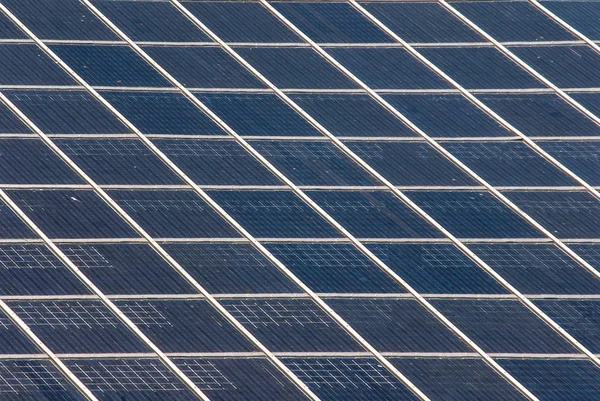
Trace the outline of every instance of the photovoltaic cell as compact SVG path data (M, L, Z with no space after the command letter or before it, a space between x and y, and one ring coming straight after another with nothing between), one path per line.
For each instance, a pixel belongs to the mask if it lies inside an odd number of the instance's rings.
M5 39L22 39L26 38L25 33L20 30L17 26L12 23L9 18L2 14L0 17L0 38Z
M19 133L26 133L30 132L29 128L11 111L5 105L0 103L0 135L6 134Z
M0 226L0 238L33 238L37 237L13 211L3 201L0 205L0 220L3 222Z
M4 354L35 354L41 351L28 339L4 312L0 312L0 352ZM0 386L2 382L2 379L0 379Z
M0 84L5 85L74 85L75 83L71 78L35 45L31 44L21 44L1 43L0 48Z
M600 185L600 143L588 141L570 141L552 142L539 142L539 145L553 157L557 159L568 168L591 185Z
M593 40L600 40L600 28L597 23L600 16L600 4L592 1L574 1L570 2L556 1L544 1L543 5L556 14L576 29Z

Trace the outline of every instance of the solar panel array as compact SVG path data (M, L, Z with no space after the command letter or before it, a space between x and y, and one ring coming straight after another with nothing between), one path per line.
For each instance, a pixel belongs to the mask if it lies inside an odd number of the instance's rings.
M600 2L554 1L321 2L101 0L0 0L0 400L348 400L599 400L600 386Z

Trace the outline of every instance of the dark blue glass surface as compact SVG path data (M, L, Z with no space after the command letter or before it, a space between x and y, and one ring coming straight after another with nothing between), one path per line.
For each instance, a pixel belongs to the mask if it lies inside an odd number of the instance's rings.
M284 244L275 243L266 245L270 252L276 257L314 292L325 293L405 293L403 287L396 283L364 255L353 246L348 244L296 244L292 243Z
M187 87L204 88L260 88L264 86L253 75L219 47L189 47L145 46L144 50L181 83Z
M290 97L321 124L333 134L339 136L377 137L388 136L392 137L405 136L414 137L416 134L399 120L377 103L369 95L357 94L291 94Z
M552 192L548 191L538 192L513 191L504 193L508 198L547 229L560 238L600 238L600 202L590 194L586 192Z
M467 89L497 89L520 88L539 88L545 86L515 64L493 47L441 47L439 48L421 48L420 52L443 71Z
M69 0L8 0L3 3L13 14L37 36L42 39L79 40L118 40L117 36L106 26L83 4L77 1Z
M188 294L196 292L175 270L146 244L64 244L59 247L75 265L97 286L106 294L163 294L184 293Z
M420 237L424 238L441 237L440 233L398 199L391 192L377 191L310 191L309 196L320 206L355 236L362 238L408 238Z
M0 182L7 184L79 184L83 182L69 166L61 160L48 146L38 139L20 139L4 138L0 140Z
M596 87L600 87L600 55L586 45L580 45L578 46L559 46L511 47L510 50L514 52L532 67L546 78L559 87L565 88Z
M123 92L103 91L102 95L120 112L140 130L145 134L202 135L223 134L220 128L205 114L201 110L179 93L141 92Z
M11 111L4 104L0 103L0 134L13 133L29 133L30 129ZM8 92L2 92L6 95Z
M155 87L166 87L171 86L167 81L128 46L116 45L106 46L80 45L52 45L51 49L90 85L103 86Z
M529 147L519 142L465 142L463 143L448 143L442 144L450 153L464 163L490 184L497 186L563 186L576 185L576 182L551 164Z
M299 401L307 399L302 392L271 363L265 359L251 358L244 359L224 358L182 358L173 360L179 367L211 400L220 401L270 400L293 401Z
M480 100L527 136L587 136L600 135L600 127L560 98L554 94L482 94L477 96ZM588 94L574 94L578 100L577 96L588 96Z
M469 347L452 334L445 326L413 299L328 299L328 304L339 314L373 346L379 351L394 352L469 352Z
M323 401L335 401L339 400L358 401L382 401L401 400L411 401L417 399L415 395L403 386L404 385L375 359L366 358L284 358L283 362Z
M335 43L361 43L392 42L392 39L362 15L349 4L339 3L306 3L280 2L273 6L304 33L316 42Z
M101 302L96 300L30 300L6 301L13 310L50 349L56 353L104 353L149 352L148 348Z
M183 5L223 40L231 42L302 42L299 38L264 7L260 3L248 2L230 2L226 1L196 2L185 1Z
M505 353L570 353L575 352L574 348L556 332L519 302L515 300L502 300L466 299L460 300L438 299L431 301L434 306L486 352Z
M134 41L181 42L212 42L206 35L171 4L166 2L159 2L145 1L141 2L131 1L96 1L96 7Z
M62 295L85 294L89 293L84 284L78 280L74 274L45 246L30 244L5 244L0 246L0 295Z
M30 401L85 401L86 399L72 384L50 361L36 360L26 360L8 360L0 361L0 375L5 381L2 386L3 398L7 400Z
M485 400L491 401L524 400L527 399L482 360L478 359L449 359L417 358L390 358L391 362L428 396L441 401L462 401Z
M417 185L430 186L443 185L447 186L462 185L477 185L475 181L469 177L456 166L427 143L407 142L361 142L346 142L350 149L393 184L398 185Z
M20 330L4 312L0 312L0 351L4 354L33 354L41 352Z
M530 41L563 41L576 40L576 38L529 3L517 1L509 2L474 2L463 1L451 3L455 8L495 39L502 42L519 41L523 42Z
M596 269L600 269L600 244L569 244L569 247L573 250L580 256L582 257Z
M355 84L313 50L309 48L292 48L242 47L235 50L269 80L280 88L321 89L352 89L357 88Z
M337 237L341 235L299 198L291 192L285 191L209 191L210 196L247 230L255 237L272 238L292 238L296 237L325 238Z
M438 89L449 88L449 84L403 49L398 47L378 48L331 48L327 51L332 55L343 65L370 87L376 89Z
M591 185L600 185L600 142L584 141L563 141L559 142L538 142L539 145L547 152L568 168L574 173Z
M23 39L27 38L26 34L19 29L9 18L4 15L0 15L0 38L5 39Z
M369 2L360 4L404 40L410 42L480 42L484 40L440 5L432 2Z
M216 352L253 351L254 349L250 342L207 302L203 300L144 300L132 301L116 301L117 306L164 352Z
M373 178L363 169L334 145L328 142L290 141L252 141L251 145L280 171L297 185L322 185L326 186L339 185L378 185L377 181Z
M196 184L235 185L277 185L282 183L272 173L239 144L232 140L185 140L181 139L167 140L157 140L153 142L168 158L188 175Z
M593 1L544 1L543 5L549 9L580 32L587 36L592 40L596 40L600 39L600 27L598 23L600 19L600 4Z
M157 237L175 238L188 237L239 237L236 231L230 226L196 193L191 191L157 191L145 190L143 191L109 191L114 200L152 236Z
M348 334L310 299L230 299L221 301L222 305L241 323L261 341L269 350L277 352L344 352L361 351L362 349Z
M231 128L241 135L280 136L322 136L317 130L276 96L272 94L242 94L238 93L224 94L197 93L196 96L223 120Z
M210 293L227 294L276 293L291 293L300 291L291 281L250 244L230 243L185 243L181 244L174 243L163 245L173 258Z
M372 244L367 247L387 265L418 292L433 294L493 294L506 293L507 291L482 269L452 245L448 244Z
M498 362L512 375L537 396L546 401L596 401L600 396L600 371L591 361L583 360L564 360L560 359L548 360L526 359L503 359Z
M39 48L33 44L18 44L2 43L0 49L0 84L5 85L73 85L76 83L72 79Z
M595 294L600 293L600 281L555 246L546 244L493 244L473 244L468 247L511 284L524 294Z
M137 237L136 233L97 195L92 190L9 190L9 195L45 234L51 238L100 238Z
M5 91L6 96L39 128L46 134L118 134L130 132L125 126L99 102L86 92L82 91Z
M439 223L457 237L464 238L537 238L543 236L515 213L490 194L486 192L435 192L431 191L425 192L411 191L406 194Z
M510 132L505 129L461 95L455 94L408 94L394 95L383 96L387 101L419 128L432 137L466 137L511 136Z
M153 184L157 185L182 184L183 182L145 145L137 139L56 139L55 142L59 147L64 152L98 184L135 185Z
M13 211L4 202L0 202L0 221L3 221L0 225L0 238L33 238L37 237Z

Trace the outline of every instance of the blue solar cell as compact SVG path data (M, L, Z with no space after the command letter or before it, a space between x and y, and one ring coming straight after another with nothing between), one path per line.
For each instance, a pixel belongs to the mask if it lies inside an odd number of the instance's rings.
M527 399L482 360L478 359L441 359L419 358L390 358L391 362L402 372L420 389L430 398L445 401L462 401L483 400L494 401L517 400Z
M468 89L499 89L522 88L541 88L542 84L507 58L494 48L490 47L441 47L439 48L423 48L419 51L438 67L464 87Z
M460 300L437 299L431 301L434 306L486 352L509 353L571 353L576 350L557 333L519 302L515 300L464 299Z
M5 85L73 85L74 81L39 48L35 45L31 44L16 44L4 43L0 45L0 84Z
M0 135L8 133L29 133L30 131L28 127L14 114L7 108L4 104L0 103ZM6 95L8 93L2 92Z
M3 4L24 24L37 36L43 39L76 40L118 40L117 36L88 10L82 3L70 0L8 0Z
M55 142L59 147L65 153L98 184L135 185L153 184L157 185L182 184L183 182L164 164L140 141L136 139L70 139L56 139Z
M470 2L462 1L451 4L459 11L498 41L563 41L576 40L576 38L529 3L525 2Z
M0 312L0 351L4 354L33 354L41 352L20 330L4 312Z
M96 7L134 41L181 42L212 42L206 35L172 5L168 3L147 1L142 2L128 1L115 2L111 1L96 1Z
M591 185L600 185L600 143L588 141L563 141L559 142L537 142L541 147L553 157L563 164L573 172Z
M477 185L475 181L469 177L456 166L427 143L393 142L346 142L349 148L394 185L446 185L450 186L459 185Z
M526 145L519 142L484 142L480 143L474 142L465 142L463 143L450 143L444 144L445 148L462 162L472 169L480 176L492 185L501 186L564 186L575 185L576 182Z
M251 145L279 170L297 185L377 185L377 181L373 178L341 151L331 143L325 142L293 141L252 141Z
M197 93L196 96L240 135L281 136L321 136L317 130L276 96L271 94L219 94Z
M239 185L278 185L282 182L268 171L264 166L239 144L234 141L228 140L154 140L155 145L174 163L198 184Z
M409 42L482 42L482 38L438 4L431 2L369 2L362 5L377 18L403 39Z
M271 238L292 238L296 237L325 238L339 237L338 232L324 220L314 211L291 192L285 191L209 191L211 197L247 230L256 237Z
M5 360L0 362L0 376L5 380L0 386L0 391L15 400L24 401L49 401L53 400L70 401L85 401L86 399L73 385L50 361L25 359L26 360Z
M183 358L173 360L211 400L218 401L275 400L288 401L305 400L303 393L266 359L259 359L209 358L204 359L196 358Z
M43 246L28 244L6 244L0 246L0 295L61 295L88 294L89 290L70 272L50 250Z
M600 94L596 93L572 93L571 96L589 110L597 115L600 115ZM599 132L597 127L599 126L595 125L596 129L593 131L596 135Z
M331 299L327 302L338 313L373 346L379 351L394 352L466 352L470 349L450 332L444 325L428 312L413 299Z
M321 293L404 293L405 291L400 285L396 283L364 255L351 245L347 244L295 244L291 243L285 244L267 244L268 250L281 261L313 291Z
M0 225L0 238L33 238L37 237L13 211L3 202L0 205L0 221L3 221Z
M401 382L387 370L376 359L366 358L284 358L283 362L323 401L335 401L339 400L358 401L381 401L402 400L411 401L417 399L415 395L405 388L403 383Z
M183 5L223 40L230 42L275 42L279 43L294 42L301 42L300 38L287 28L273 15L259 3L218 1L210 2L194 2L186 1Z
M40 140L36 139L19 139L5 138L0 140L0 182L8 184L79 184L83 181Z
M361 351L362 349L351 337L311 300L305 299L232 299L230 300L222 300L221 304L241 323L257 337L269 350L277 352L344 352Z
M544 227L560 238L598 238L600 234L600 202L587 192L537 192L511 191L504 194L525 212L538 221Z
M92 190L9 190L9 195L46 235L52 238L101 238L136 237L135 232L106 204Z
M90 85L103 86L156 87L166 87L171 85L163 77L142 59L130 47L118 45L104 46L105 45L52 45L51 49Z
M600 39L600 27L597 22L600 20L600 4L592 1L544 1L543 5L549 9L580 32L587 36L592 40L596 40Z
M116 301L117 306L164 352L234 352L253 351L254 349L250 342L231 325L206 300L132 300L130 301Z
M313 50L308 48L299 48L243 47L235 50L273 83L280 88L321 89L353 89L357 86Z
M600 127L584 116L555 94L483 94L477 96L480 100L527 136L585 136L600 135ZM582 94L577 94L573 96L587 96Z
M110 196L152 236L157 237L187 238L202 237L239 237L236 231L223 220L219 216L199 195L191 191L156 191L147 190L143 191L110 191Z
M360 79L373 89L441 89L451 87L444 80L417 60L404 49L396 47L383 48L332 48L327 51Z
M354 136L363 137L370 136L375 137L388 136L392 137L405 136L413 137L417 135L399 120L374 101L370 96L359 94L291 94L290 97L321 124L333 134L339 136Z
M600 281L567 256L555 246L546 244L473 244L468 246L473 251L511 284L524 294L596 294L600 292Z
M485 192L423 192L411 191L406 194L439 223L451 232L455 236L463 238L529 238L542 237L540 233L490 194Z
M363 238L429 238L442 236L436 230L393 195L389 192L377 191L310 191L309 196L355 236Z
M600 269L600 246L596 244L570 244L569 247L575 251L578 255L582 257L596 269Z
M65 359L65 363L69 368L99 400L156 401L194 401L198 399L174 373L158 359L147 358L143 359L113 359ZM207 376L208 381L212 384L211 376Z
M202 135L223 134L221 130L210 118L183 96L177 93L137 92L123 92L103 91L102 95L134 125L145 134Z
M174 243L163 246L176 261L210 293L231 294L238 293L242 294L261 293L292 293L301 291L259 252L249 244L229 243L195 243L180 244Z
M176 271L147 245L143 244L65 244L60 246L62 250L77 267L97 286L106 294L171 294L184 293L188 294L196 292Z
M534 303L566 330L576 339L592 352L597 353L600 348L600 303L596 300L539 300Z
M557 46L511 47L510 49L546 78L559 87L567 88L594 87L600 86L600 56L592 49L585 45L578 46Z
M17 26L13 24L9 18L2 14L0 17L0 38L5 39L26 39L27 37L24 32L21 31Z
M389 42L393 40L363 16L349 4L339 3L289 3L275 3L274 7L303 32L316 42L339 43L365 43Z
M448 244L372 244L367 247L418 292L433 294L493 294L506 293L507 291L465 255L452 245Z
M510 132L505 129L461 95L451 94L446 95L430 94L416 95L388 95L384 96L388 102L427 134L436 137L465 137L498 136L511 136Z
M586 360L574 360L552 359L548 360L528 359L503 359L498 362L512 375L537 396L546 401L596 401L600 396L600 372L594 364Z
M150 351L133 333L128 330L110 310L99 301L95 300L47 300L25 301L6 301L13 310L51 350L57 353L107 353L146 352Z
M99 102L86 92L82 91L28 91L5 91L6 96L46 134L116 134L130 132L127 128Z
M185 86L199 88L260 88L264 86L256 78L223 50L217 47L193 47L179 46L175 47L161 46L145 46L144 50L157 62Z

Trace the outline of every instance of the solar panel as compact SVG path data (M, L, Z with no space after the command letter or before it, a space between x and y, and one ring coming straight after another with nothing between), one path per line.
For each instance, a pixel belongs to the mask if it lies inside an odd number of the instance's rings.
M0 400L314 400L593 400L600 399L598 343L600 281L599 214L600 50L596 17L600 9L594 1L366 1L46 0L0 0Z

